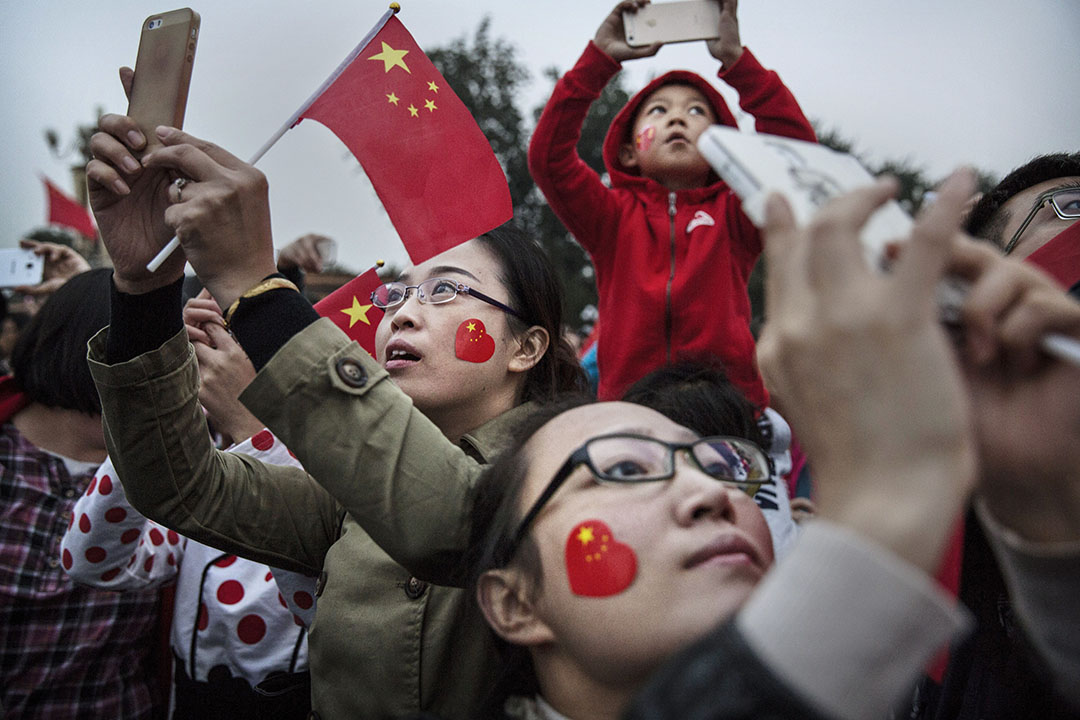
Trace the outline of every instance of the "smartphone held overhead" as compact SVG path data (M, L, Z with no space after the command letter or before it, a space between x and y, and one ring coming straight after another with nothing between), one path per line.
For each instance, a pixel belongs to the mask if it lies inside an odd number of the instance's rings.
M153 129L161 124L182 128L200 25L200 16L188 7L150 16L143 21L132 89L127 114L136 120L148 141L148 147L159 143Z
M650 3L632 12L623 12L623 21L627 45L636 47L647 46L656 43L674 43L719 38L720 3L715 0L684 0L675 2Z

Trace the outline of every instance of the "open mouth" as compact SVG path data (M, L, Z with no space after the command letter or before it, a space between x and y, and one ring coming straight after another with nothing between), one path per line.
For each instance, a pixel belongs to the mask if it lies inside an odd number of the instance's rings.
M400 343L386 349L385 369L390 370L401 369L414 365L423 359L414 349Z

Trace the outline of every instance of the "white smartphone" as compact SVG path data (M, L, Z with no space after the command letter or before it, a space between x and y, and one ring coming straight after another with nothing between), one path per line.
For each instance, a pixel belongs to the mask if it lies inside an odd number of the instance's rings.
M763 228L767 195L777 191L788 200L799 225L805 225L823 205L833 198L856 188L871 184L876 180L855 157L818 144L758 133L745 133L729 127L713 125L698 137L697 145L700 152L718 174L742 200L742 209L756 226ZM860 235L868 262L875 267L881 266L887 243L908 236L913 221L894 199L877 210Z
M623 19L626 41L630 46L645 46L657 43L674 43L719 38L720 4L717 0L684 0L675 2L651 3L640 8L635 12L623 12Z
M44 270L44 258L34 254L31 250L20 248L6 248L0 250L0 287L13 287L37 285L42 282Z

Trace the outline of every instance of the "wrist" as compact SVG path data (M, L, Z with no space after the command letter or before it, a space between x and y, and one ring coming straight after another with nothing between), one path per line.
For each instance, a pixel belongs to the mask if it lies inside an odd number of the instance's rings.
M721 63L721 72L727 72L740 60L745 49L740 45L735 51L728 51L722 52L716 57Z
M144 275L137 278L129 278L114 269L113 278L114 285L119 292L129 295L141 295L149 293L172 284L183 277L183 269L176 272L168 273L156 273L148 276Z
M204 280L204 284L223 311L229 308L245 293L259 285L267 278L279 272L276 266L271 265L248 270L244 272L216 278L208 278Z

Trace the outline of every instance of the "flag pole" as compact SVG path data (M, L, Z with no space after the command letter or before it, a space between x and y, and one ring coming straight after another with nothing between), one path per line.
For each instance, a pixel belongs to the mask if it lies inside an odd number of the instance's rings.
M298 123L300 117L314 102L344 71L350 64L366 47L391 17L400 11L399 3L391 2L388 9L367 34L327 78L251 158L247 163L253 165L266 154L273 145L290 129ZM148 271L155 272L176 249L180 244L177 237L173 237L146 266Z

